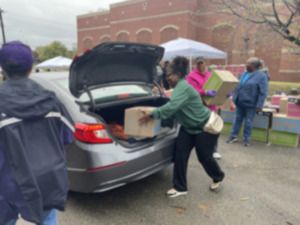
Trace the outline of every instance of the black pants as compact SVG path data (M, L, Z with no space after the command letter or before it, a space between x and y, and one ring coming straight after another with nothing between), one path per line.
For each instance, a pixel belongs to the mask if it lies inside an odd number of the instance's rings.
M187 191L187 182L186 178L188 162L190 155L191 151L195 146L198 159L204 168L207 174L212 178L214 182L222 181L225 175L221 170L217 162L212 155L219 136L220 135L215 135L204 132L200 133L201 134L192 135L186 132L183 127L181 127L178 136L176 140L175 155L174 163L173 184L175 189L179 191Z

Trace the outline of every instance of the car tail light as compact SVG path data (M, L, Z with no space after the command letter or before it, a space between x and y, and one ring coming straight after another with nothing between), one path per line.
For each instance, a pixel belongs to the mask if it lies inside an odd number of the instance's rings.
M101 124L84 124L76 123L75 126L75 130L74 137L80 141L86 143L112 143L112 139L108 137L105 127Z

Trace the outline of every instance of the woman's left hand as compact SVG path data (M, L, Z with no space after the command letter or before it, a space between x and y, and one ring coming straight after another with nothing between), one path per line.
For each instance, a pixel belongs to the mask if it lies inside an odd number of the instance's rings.
M211 97L212 98L216 97L216 91L214 90L206 90L206 92L205 92L207 96Z

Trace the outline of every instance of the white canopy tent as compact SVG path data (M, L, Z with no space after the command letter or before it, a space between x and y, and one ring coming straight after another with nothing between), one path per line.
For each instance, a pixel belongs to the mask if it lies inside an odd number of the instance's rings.
M52 58L45 61L35 66L35 68L40 69L68 69L70 66L72 62L72 60L68 58L62 56L59 56Z
M225 59L225 64L227 64L227 53L217 49L209 45L203 43L188 39L182 38L178 38L165 43L159 45L165 48L165 51L163 59L164 61L168 60L172 60L174 57L179 56L183 56L187 57L190 61L190 71L192 67L191 63L193 59L199 56L201 56L205 58L206 59Z

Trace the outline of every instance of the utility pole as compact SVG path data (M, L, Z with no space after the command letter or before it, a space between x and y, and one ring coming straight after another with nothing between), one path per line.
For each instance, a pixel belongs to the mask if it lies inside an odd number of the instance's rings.
M4 25L2 15L3 11L4 12L0 7L0 19L2 32L3 42L4 45L6 42L5 36Z

